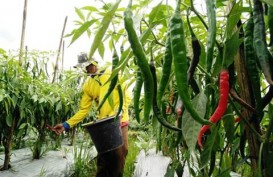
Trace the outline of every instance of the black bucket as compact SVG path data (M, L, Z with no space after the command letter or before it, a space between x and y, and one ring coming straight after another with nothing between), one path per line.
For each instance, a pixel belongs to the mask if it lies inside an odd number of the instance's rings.
M102 154L118 148L119 147L123 145L122 132L121 133L120 121L119 119L115 119L115 117L108 117L92 122L93 123L88 123L83 125L89 133L94 144L97 150L98 154Z

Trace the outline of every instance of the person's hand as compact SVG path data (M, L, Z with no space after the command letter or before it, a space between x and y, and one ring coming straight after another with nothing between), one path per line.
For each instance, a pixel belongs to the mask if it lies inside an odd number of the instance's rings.
M62 133L65 129L62 123L58 124L53 127L55 131L54 132L58 135L62 134Z

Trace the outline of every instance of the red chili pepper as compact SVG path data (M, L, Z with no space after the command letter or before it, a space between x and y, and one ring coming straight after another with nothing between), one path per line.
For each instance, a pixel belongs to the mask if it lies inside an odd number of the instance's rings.
M220 93L219 102L217 107L213 114L210 118L209 121L213 123L217 123L221 118L225 112L227 107L228 102L229 86L229 75L228 70L225 70L225 69L220 72ZM204 125L201 129L198 135L198 143L201 148L202 148L202 138L203 134L211 127L208 125Z
M241 121L241 117L236 117L238 118L235 118L234 122L236 123Z

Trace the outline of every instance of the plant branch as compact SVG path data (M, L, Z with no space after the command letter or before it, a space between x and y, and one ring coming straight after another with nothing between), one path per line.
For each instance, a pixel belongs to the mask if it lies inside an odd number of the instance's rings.
M154 38L156 44L160 45L164 47L165 47L165 45L158 41L155 35L152 30L151 31L151 32ZM146 20L144 19L141 20L147 25L147 27L151 29L150 27L150 26Z

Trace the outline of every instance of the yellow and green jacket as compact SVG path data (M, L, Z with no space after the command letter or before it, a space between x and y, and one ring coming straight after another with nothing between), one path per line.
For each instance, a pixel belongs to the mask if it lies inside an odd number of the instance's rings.
M86 82L84 83L83 88L83 95L80 102L80 107L77 113L73 116L63 123L64 127L66 130L73 127L84 119L88 114L90 110L93 103L94 101L97 105L99 104L99 100L102 100L105 94L106 94L109 87L110 82L106 83L111 74L111 69L106 69L104 73L103 74L88 78ZM119 96L117 87L116 87L108 98L104 103L101 108L98 114L98 119L102 119L108 117L115 116L117 111L119 107ZM123 104L121 120L121 124L126 124L129 122L129 118L128 109L131 99L126 87L122 86L123 96Z

